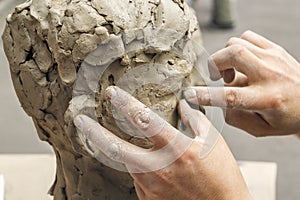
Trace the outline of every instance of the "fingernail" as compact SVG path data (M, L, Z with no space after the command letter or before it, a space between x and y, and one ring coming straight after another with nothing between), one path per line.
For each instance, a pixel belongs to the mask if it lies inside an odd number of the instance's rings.
M180 100L179 106L179 110L180 114L181 114L185 113L183 112L190 108L187 102L185 101L187 100L182 99L184 100Z
M197 95L195 90L191 88L190 88L186 90L185 89L184 94L185 98L189 101L193 102L197 102Z
M224 82L228 84L232 82L235 78L235 71L232 69L227 69L229 70L225 70L223 73L223 78Z
M116 87L115 86L111 86L107 88L106 91L106 97L110 98L108 99L113 99L116 95L117 94Z
M190 110L191 112L190 108L191 109L189 105L185 100L181 100L180 103L180 112L179 112L181 119L183 123L183 124L187 125L187 121L189 120L190 116Z
M82 116L78 115L74 118L74 123L75 125L78 129L82 130L83 126L83 121Z

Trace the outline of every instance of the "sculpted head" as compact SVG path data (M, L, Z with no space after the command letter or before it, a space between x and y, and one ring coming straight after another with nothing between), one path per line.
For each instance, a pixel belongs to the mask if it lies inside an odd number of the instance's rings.
M80 112L91 115L105 127L124 139L135 144L149 148L151 144L147 139L133 133L125 133L122 128L122 119L115 115L104 95L105 89L111 85L117 85L132 94L163 117L173 125L177 125L176 107L181 95L181 88L193 83L192 76L193 67L197 64L201 52L193 51L194 45L188 41L202 42L196 18L192 10L181 0L76 0L72 1L52 0L29 0L18 6L15 10L7 19L7 24L2 37L5 51L9 62L12 80L18 97L23 108L33 120L40 138L52 145L57 159L57 174L55 183L50 192L58 199L104 199L108 196L112 199L136 199L131 178L128 174L114 171L98 162L87 152L91 150L85 142L80 140L73 124L73 117Z
M100 123L123 138L142 146L149 146L148 141L140 138L126 135L116 126L110 106L105 97L104 92L109 85L117 85L129 92L161 115L173 125L177 126L176 109L182 88L192 83L191 76L193 68L197 62L198 55L193 51L192 46L188 41L200 39L200 34L195 17L190 9L181 1L166 0L162 1L126 1L122 0L106 1L42 1L32 0L18 6L13 14L8 17L8 24L3 36L5 48L10 64L15 88L23 108L33 119L38 129L42 129L40 136L45 137L53 132L57 132L57 136L62 143L66 144L59 134L64 133L70 137L75 135L74 130L71 126L74 115L80 113L93 113ZM63 130L52 130L58 123ZM73 146L77 146L75 140L69 138Z

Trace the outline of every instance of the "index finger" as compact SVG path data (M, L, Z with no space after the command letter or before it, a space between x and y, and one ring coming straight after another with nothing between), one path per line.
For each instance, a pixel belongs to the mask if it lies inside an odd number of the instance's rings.
M111 103L115 106L116 110L125 117L142 133L152 141L156 144L154 145L163 146L169 143L169 141L177 135L178 130L173 127L162 118L147 107L142 103L130 95L130 94L115 86L111 86L106 90L108 98L110 98Z
M196 104L206 106L215 106L225 108L230 108L252 110L260 110L272 107L270 103L270 98L266 98L267 94L257 88L249 87L226 87L222 88L214 87L203 87L199 86L197 87L191 87L186 90L184 94L186 99L190 102Z
M143 173L160 170L168 166L174 162L189 148L193 141L192 139L177 131L176 137L169 141L169 144L159 149L152 149L150 150L141 148L134 145L119 138L112 133L108 130L92 119L86 116L82 115L75 116L74 122L76 126L84 137L84 142L88 141L91 142L93 148L95 148L93 153L95 157L101 162L108 165L108 166L118 170L124 171L124 168L119 166L117 163L105 162L107 158L100 156L103 154L99 154L97 150L99 150L105 154L108 157L115 161L120 162L125 164L130 173ZM99 158L96 154L100 155Z
M84 115L79 115L75 117L74 122L76 126L81 132L86 140L92 143L96 148L100 150L104 153L110 158L115 161L123 163L133 163L137 164L137 157L132 153L134 152L146 153L146 150L142 148L136 146L119 138L108 130L92 119ZM82 141L85 142L87 141ZM89 149L92 150L94 149Z
M250 80L255 80L259 78L260 68L260 67L264 65L263 61L261 60L246 48L240 45L232 45L220 50L212 55L209 60L209 67L214 69L210 71L216 71L216 68L219 72L223 72L227 70L234 69L246 75L249 79ZM211 76L212 79L219 79L220 77L215 78L213 73Z
M264 37L252 31L249 30L245 32L241 35L241 38L251 43L260 48L265 49L273 48L276 44L272 42Z

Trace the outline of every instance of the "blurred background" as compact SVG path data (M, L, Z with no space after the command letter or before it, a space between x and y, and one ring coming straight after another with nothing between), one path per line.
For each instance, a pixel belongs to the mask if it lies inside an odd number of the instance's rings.
M261 34L279 44L289 51L297 60L300 60L300 0L248 0L234 1L235 14L234 21L234 28L230 29L219 29L211 25L212 15L213 0L198 0L194 4L201 27L206 50L211 54L224 46L229 38L233 36L239 36L245 31L249 29ZM293 136L281 137L259 138L255 138L241 131L225 125L222 133L229 145L238 160L257 161L268 161L278 163L277 199L282 200L291 200L300 199L300 194L299 190L300 182L300 139ZM30 118L24 113L16 96L11 82L8 64L3 51L2 40L0 40L0 125L0 154L52 154L52 150L48 144L40 141L39 140ZM11 13L15 5L24 1L16 0L0 0L0 29L2 34L6 16ZM217 118L219 124L224 122L221 117Z

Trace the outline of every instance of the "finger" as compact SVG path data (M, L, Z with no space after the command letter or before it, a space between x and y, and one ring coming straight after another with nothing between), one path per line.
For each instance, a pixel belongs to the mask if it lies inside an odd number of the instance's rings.
M241 37L242 39L246 40L256 46L260 48L266 49L273 48L275 44L276 43L274 43L260 35L254 32L250 31L247 31L243 33Z
M146 150L131 144L119 138L92 119L84 115L79 115L75 117L74 122L75 126L80 130L82 134L84 134L85 138L91 142L96 148L100 150L106 155L110 158L118 162L136 164L140 165L140 159L136 156L139 152L142 154L147 154Z
M201 144L200 151L200 155L199 155L201 159L207 156L211 151L214 147L220 135L219 133L212 124L206 117L202 112L193 109L189 106L185 100L181 100L180 103L179 114L180 112L181 119L185 124L185 125L191 129L195 136L194 141L199 143Z
M216 81L222 78L223 77L221 72L223 71L221 70L219 70L218 67L213 60L211 56L208 60L208 67L209 75L211 80ZM230 69L228 70L232 70L234 69Z
M274 131L272 127L264 120L261 117L261 116L254 112L242 110L232 109L228 109L226 113L226 117L225 118L227 123L235 127L243 130L251 134L252 135L257 137L270 135L270 130Z
M162 169L168 166L174 162L188 149L192 142L192 139L179 132L177 133L175 138L170 141L169 144L157 150L148 150L138 147L127 142L122 140L100 125L95 121L88 117L83 115L78 115L74 121L75 124L85 137L88 140L98 149L110 158L118 162L124 163L130 173L145 173Z
M240 38L232 37L234 38L232 38L227 42L226 47L237 45L238 45L242 46L246 48L250 51L255 55L259 57L263 54L263 50L259 47L248 41L244 39Z
M209 68L213 68L212 69L216 68L221 72L226 71L224 70L234 69L246 75L250 79L255 80L259 78L259 68L264 65L263 61L261 60L246 48L240 45L232 45L217 52L210 57L209 62ZM212 76L211 74L211 79L214 80L220 78L214 75Z
M230 83L234 80L235 76L235 72L236 73L234 69L228 69L226 70L221 73L224 81L226 83Z
M194 136L201 136L201 132L203 134L207 132L211 124L202 112L196 110L191 108L185 100L181 100L179 104L179 112L181 119L185 125L191 129Z
M133 97L128 93L117 87L109 87L107 90L107 95L110 99L112 104L120 113L122 115L128 119L137 129L147 137L154 142L155 145L159 145L163 146L169 143L169 141L177 135L178 130L173 127L158 115L152 111L139 101Z
M244 88L236 87L222 87L224 88L216 87L192 87L186 90L184 94L186 99L190 102L196 104L206 106L215 106L225 108L249 109L254 110L258 110L266 108L270 106L267 100L263 98L260 90L249 87L242 87Z
M234 69L227 69L223 71L219 71L219 70L212 59L210 62L211 63L209 69L210 75L212 80L217 80L221 78L221 77L223 78L225 83L230 83L234 80L235 76L235 72L236 73ZM233 37L227 42L226 47L237 45L242 46L246 48L252 52L252 53L258 57L260 57L260 56L263 52L261 49L249 42L240 38Z
M135 180L134 183L135 190L139 199L140 200L146 199L145 198L145 193L142 189L136 182Z
M216 64L208 64L210 65L209 69L210 79L214 81L216 81L220 79L220 78L224 78L223 79L225 83L229 83L233 81L235 77L235 70L233 68L229 69L227 69L223 71L220 72L218 69L215 65Z
M235 76L232 82L224 84L226 85L224 86L240 87L245 87L249 85L249 82L248 77L243 74L239 72L235 72Z

